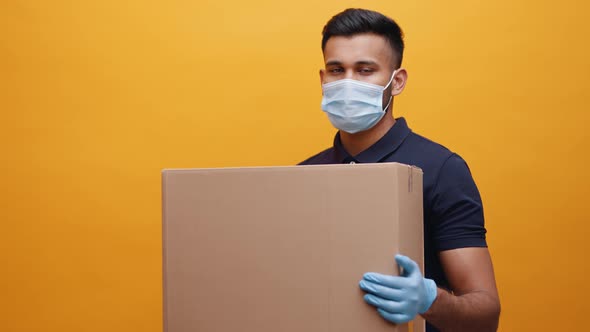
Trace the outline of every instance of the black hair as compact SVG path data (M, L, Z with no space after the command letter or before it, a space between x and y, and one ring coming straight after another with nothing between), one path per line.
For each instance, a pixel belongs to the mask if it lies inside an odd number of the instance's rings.
M380 13L374 11L363 9L349 8L331 18L323 28L322 51L324 51L327 41L334 36L344 36L348 37L359 34L366 33L372 33L384 37L388 42L392 48L394 54L397 55L397 67L401 66L404 48L403 32L397 23L392 19Z

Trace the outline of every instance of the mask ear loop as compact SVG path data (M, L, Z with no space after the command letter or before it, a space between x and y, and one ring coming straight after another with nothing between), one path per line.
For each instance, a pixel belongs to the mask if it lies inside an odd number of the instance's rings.
M395 76L395 75L399 69L399 68L395 70L394 71L390 79L386 86L382 89L385 90L389 87L393 80Z
M393 98L393 96L390 96L389 102L388 103L384 109L383 108L383 112L387 112L387 110L391 103Z
M399 69L399 68L395 70L394 71L388 83L383 89L384 92L389 86L392 82L395 76L395 75ZM387 110L391 103L393 98L393 96L390 96L389 102L383 110L383 112L387 112Z

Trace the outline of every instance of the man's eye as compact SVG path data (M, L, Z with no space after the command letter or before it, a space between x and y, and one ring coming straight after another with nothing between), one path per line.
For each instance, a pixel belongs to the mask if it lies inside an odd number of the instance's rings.
M361 68L360 70L359 68L359 72L363 74L365 74L372 73L373 71L373 69L369 68Z
M341 68L333 68L328 71L331 73L342 73L343 71L343 69Z

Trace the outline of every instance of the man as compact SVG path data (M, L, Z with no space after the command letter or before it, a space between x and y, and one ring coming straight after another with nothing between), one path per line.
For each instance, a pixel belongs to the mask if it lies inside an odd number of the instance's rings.
M333 17L323 29L322 49L326 68L319 71L323 93L322 108L338 131L332 147L304 161L302 165L317 164L395 162L419 166L424 171L424 179L425 278L416 264L410 258L400 255L395 256L396 263L403 268L402 276L390 276L373 273L364 274L359 286L366 292L365 301L376 308L384 319L397 324L411 321L418 313L427 320L427 331L497 331L500 307L491 259L487 248L481 199L468 167L461 157L442 146L412 132L403 118L395 119L393 115L394 98L403 91L409 73L401 67L404 47L402 31L393 20L377 12L359 9L348 9Z

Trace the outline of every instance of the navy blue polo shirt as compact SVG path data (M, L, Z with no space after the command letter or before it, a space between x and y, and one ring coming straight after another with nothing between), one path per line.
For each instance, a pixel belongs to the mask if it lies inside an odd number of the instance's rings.
M441 145L431 141L411 131L404 118L399 118L391 129L379 140L367 149L355 156L351 156L342 145L339 132L336 136L332 147L304 161L299 165L326 164L395 162L417 166L423 170L423 189L425 261L425 276L434 280L439 287L450 289L436 253L446 250L468 247L487 247L482 203L479 192L466 163L461 157Z

